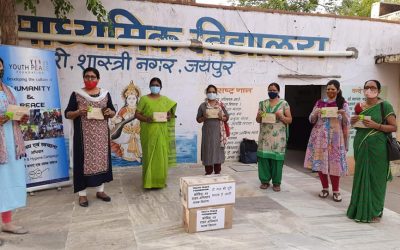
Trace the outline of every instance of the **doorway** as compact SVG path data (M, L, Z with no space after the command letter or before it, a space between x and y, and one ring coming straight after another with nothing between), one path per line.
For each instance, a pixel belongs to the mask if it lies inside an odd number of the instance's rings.
M289 137L287 145L287 149L301 151L305 151L307 146L310 134L313 126L309 121L309 116L313 108L316 101L321 98L321 96L325 95L325 86L321 85L286 85L285 88L285 100L289 103L293 119L292 123L289 127Z

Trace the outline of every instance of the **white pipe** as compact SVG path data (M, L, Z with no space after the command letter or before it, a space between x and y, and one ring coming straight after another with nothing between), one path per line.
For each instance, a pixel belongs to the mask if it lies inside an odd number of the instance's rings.
M354 56L354 51L317 51L297 50L275 49L261 48L237 46L209 43L203 43L203 48L206 49L219 50L235 52L239 52L255 54L281 55L282 56L294 56L315 57L350 57Z
M196 41L158 40L138 39L95 37L49 34L30 32L18 32L19 38L25 40L46 40L62 42L70 42L92 44L107 44L131 46L145 46L166 47L195 48L236 52L258 54L289 56L316 57L353 57L356 53L353 51L317 51L295 50L260 48L220 44L211 43Z

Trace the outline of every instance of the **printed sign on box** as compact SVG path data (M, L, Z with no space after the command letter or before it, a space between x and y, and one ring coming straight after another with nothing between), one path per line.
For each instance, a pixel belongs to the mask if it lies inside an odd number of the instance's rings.
M186 232L191 233L213 230L222 229L227 229L232 228L233 205L221 205L223 206L209 207L205 207L189 209L183 206L183 221L184 227Z
M184 205L188 208L192 208L203 207L227 204L231 204L235 203L235 180L231 177L227 175L216 175L212 176L199 176L185 177L181 178L181 186L182 200Z
M193 186L189 187L188 192L188 208L202 207L206 206L210 206L224 204L233 204L235 201L235 183L223 183L219 184L214 184L197 186Z
M224 228L225 220L225 208L209 208L211 209L202 210L198 210L197 213L196 231L203 231L219 229Z

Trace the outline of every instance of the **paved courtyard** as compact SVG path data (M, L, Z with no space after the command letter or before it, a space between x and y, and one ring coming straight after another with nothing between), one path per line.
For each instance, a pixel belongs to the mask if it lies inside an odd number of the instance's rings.
M95 190L89 192L89 208L83 208L78 205L77 198L72 192L72 187L63 188L61 191L53 190L40 191L29 197L27 207L19 210L15 213L15 220L29 229L29 234L20 236L1 233L0 237L6 241L0 249L77 249L81 250L98 249L272 249L400 249L400 215L388 209L385 210L381 223L371 224L356 223L345 216L346 209L350 198L350 193L342 190L343 202L337 204L330 198L323 200L317 197L320 187L319 180L310 175L285 166L281 193L276 193L271 190L260 190L256 166L237 163L228 163L223 166L222 173L231 175L236 181L236 203L234 207L233 228L229 229L190 234L186 233L182 227L182 207L179 194L179 178L183 176L198 175L204 174L201 165L181 165L170 170L168 187L162 190L145 191L141 187L141 168L114 168L114 181L106 186L106 191L112 198L112 202L106 203L94 198Z

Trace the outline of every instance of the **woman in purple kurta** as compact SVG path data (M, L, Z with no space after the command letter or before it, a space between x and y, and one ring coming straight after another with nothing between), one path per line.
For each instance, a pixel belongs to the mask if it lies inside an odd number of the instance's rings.
M318 171L321 182L323 188L319 195L322 198L326 198L329 194L328 174L330 176L333 192L333 199L338 202L342 200L339 190L339 178L347 173L346 153L348 149L349 123L350 114L348 105L342 95L339 82L335 80L330 80L327 85L327 98L322 100L317 101L309 118L311 123L314 124L307 147L304 168L310 168L314 171ZM325 118L321 116L324 107L338 107L338 113L337 117L329 118Z

